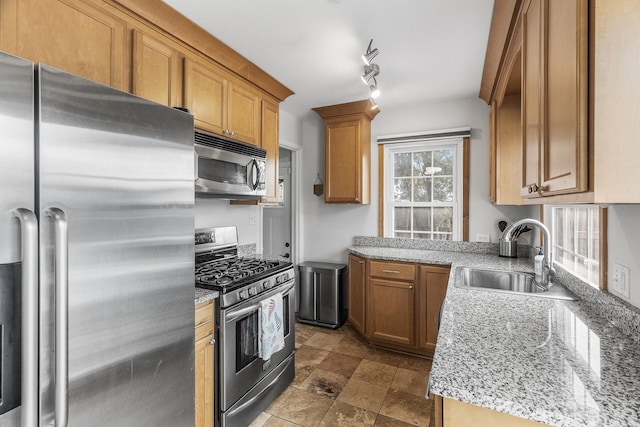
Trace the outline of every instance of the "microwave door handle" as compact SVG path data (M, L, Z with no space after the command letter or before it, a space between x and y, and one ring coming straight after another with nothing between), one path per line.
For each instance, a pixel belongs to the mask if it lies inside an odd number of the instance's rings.
M54 245L55 251L54 259L55 301L55 383L55 427L67 427L68 421L68 224L66 214L60 208L49 208L45 212L53 218L55 241Z
M39 396L38 373L38 339L39 335L38 316L38 222L34 213L30 209L18 208L12 212L19 220L21 228L21 240L22 264L21 268L22 316L22 343L21 348L22 352L21 409L21 427L38 427L38 400Z
M251 177L250 175L251 186L252 190L256 190L258 187L260 179L259 174L259 170L258 163L254 158L251 163Z

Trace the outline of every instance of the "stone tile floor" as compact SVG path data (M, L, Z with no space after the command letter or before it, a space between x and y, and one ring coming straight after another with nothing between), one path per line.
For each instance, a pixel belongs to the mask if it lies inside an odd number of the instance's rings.
M368 346L348 324L337 330L296 323L296 375L292 384L263 412L254 421L249 427L273 427L302 426L342 427L363 426L393 427L416 426L433 427L433 402L424 398L428 373L431 368L431 360L391 352Z

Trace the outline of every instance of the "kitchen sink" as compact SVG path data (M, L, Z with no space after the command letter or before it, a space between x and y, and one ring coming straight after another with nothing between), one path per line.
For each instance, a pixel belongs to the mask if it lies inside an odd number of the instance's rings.
M535 281L535 277L532 273L502 270L497 270L474 268L458 268L455 286L459 288L525 295L570 300L577 300L577 297L563 287L553 284L547 287Z

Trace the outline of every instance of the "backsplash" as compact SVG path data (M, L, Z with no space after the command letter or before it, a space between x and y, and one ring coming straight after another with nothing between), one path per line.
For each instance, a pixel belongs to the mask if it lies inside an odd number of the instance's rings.
M238 245L238 256L250 256L256 254L256 246L255 242L250 244L246 244Z
M354 236L354 245L359 246L388 247L404 249L435 250L442 251L463 252L483 254L495 254L497 257L499 250L499 243L493 243L441 240L417 239L385 238L378 237ZM518 245L518 257L525 258L529 257L531 252L531 247L527 245Z

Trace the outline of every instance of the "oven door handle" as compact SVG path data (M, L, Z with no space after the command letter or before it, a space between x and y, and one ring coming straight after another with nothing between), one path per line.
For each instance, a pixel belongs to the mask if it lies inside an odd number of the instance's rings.
M245 307L230 311L226 314L224 319L225 323L234 321L235 320L260 308L261 306L259 302L258 304L254 304L250 306ZM284 296L290 292L295 286L295 282L292 282L287 288L281 291Z

